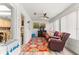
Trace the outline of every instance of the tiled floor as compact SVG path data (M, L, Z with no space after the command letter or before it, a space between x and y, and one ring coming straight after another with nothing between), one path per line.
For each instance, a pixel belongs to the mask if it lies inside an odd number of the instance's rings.
M50 50L48 50L48 48L46 48L47 47L47 45L45 45L47 43L44 41L44 39L41 38L35 38L36 40L34 40L34 38L33 38L33 41L31 40L29 43L25 45L25 49L24 48L22 48L22 52L21 52L21 55L74 55L74 53L71 52L68 49L64 48L63 51L59 52L50 51ZM38 46L44 46L42 48L45 48L45 50L43 49L43 51L41 51L39 50ZM44 42L45 43L44 45L39 45L39 44L41 44L41 42ZM40 42L40 39L42 39L42 41ZM36 48L35 45L38 45ZM39 41L39 42L35 42L35 41ZM31 45L32 47L30 47ZM29 48L31 48L30 50ZM25 50L23 51L23 49ZM38 44L38 43L40 43ZM30 44L30 45L29 45ZM33 46L32 45L33 45ZM41 48L41 47L40 47ZM39 51L38 51L39 50Z
M73 53L67 49L65 48L62 50L64 51L58 52L51 51L50 54L53 55L74 55L74 53Z

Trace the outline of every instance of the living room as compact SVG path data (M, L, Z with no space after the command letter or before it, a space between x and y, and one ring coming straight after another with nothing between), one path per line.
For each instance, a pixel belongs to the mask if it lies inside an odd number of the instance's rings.
M28 11L28 13L30 16L32 20L31 22L33 23L31 23L32 27L31 25L32 29L32 37L37 37L40 35L38 33L40 32L37 32L41 30L40 27L43 22L43 26L46 27L41 29L44 30L45 30L47 34L47 38L48 36L53 37L55 32L58 31L59 32L60 37L61 36L63 35L61 34L60 33L66 32L64 33L69 33L70 34L66 42L65 43L64 47L66 47L66 49L68 50L64 53L60 52L56 53L58 52L54 53L55 54L68 54L66 52L69 51L68 52L70 51L72 53L68 53L71 55L72 54L78 54L78 52L79 54L78 49L79 51L78 46L79 48L78 43L79 41L77 37L78 37L78 4L73 4L75 3L71 4L65 4L67 5L63 4L55 4L57 5L53 4L41 4L43 3L39 4L33 4L29 3L31 4L23 4L24 8ZM54 17L52 19L51 16L49 13L49 10L47 9L46 8L49 8L51 13L54 12L56 12L56 11L55 7L53 10L55 9L55 11L52 11L51 10L49 6L53 6L51 7L56 6L58 5L59 8L59 5L63 5L62 8L64 8L64 10L60 11L60 13ZM38 51L38 49L34 48L34 50L35 51ZM29 53L24 53L27 54L33 54L31 51L31 53L27 52ZM42 53L37 53L37 52L35 54L40 54ZM35 48L34 42L33 44ZM57 11L59 11L58 8ZM53 15L55 13L51 14ZM54 47L52 45L50 46ZM43 46L42 50L44 48ZM51 48L52 50L54 49L52 48ZM58 48L57 45L56 47ZM26 51L28 50L27 48ZM29 9L30 7L30 11ZM71 22L72 20L72 24ZM50 43L52 44L54 43ZM44 8L45 7L45 10ZM52 20L49 20L50 19ZM55 48L55 45L54 46ZM31 50L32 52L32 49Z

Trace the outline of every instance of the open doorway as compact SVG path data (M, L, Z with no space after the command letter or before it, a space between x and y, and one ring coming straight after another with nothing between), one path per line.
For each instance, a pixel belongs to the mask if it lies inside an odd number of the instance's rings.
M25 16L21 15L21 45L25 44L24 43L24 17Z
M12 37L11 26L11 8L8 8L10 7L6 4L0 4L0 44L3 44L4 42L4 44L10 41L11 41Z

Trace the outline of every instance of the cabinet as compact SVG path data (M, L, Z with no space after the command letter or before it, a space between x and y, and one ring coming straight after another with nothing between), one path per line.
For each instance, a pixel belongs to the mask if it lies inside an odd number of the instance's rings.
M5 27L1 28L0 26L0 43L6 42L5 43L9 40L11 39L11 33L10 28Z

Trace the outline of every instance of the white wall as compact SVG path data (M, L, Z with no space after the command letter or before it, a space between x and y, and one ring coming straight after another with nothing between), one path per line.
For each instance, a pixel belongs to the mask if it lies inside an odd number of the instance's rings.
M66 43L66 48L67 48L77 54L79 54L79 40L72 39L68 39Z
M24 44L26 44L31 38L31 29L32 31L31 23L31 19L29 15L27 14L27 10L24 9L22 5L21 13L24 15ZM28 23L29 20L30 23Z
M19 4L10 4L17 10L14 12L17 12L13 15L15 19L15 16L17 20L13 21L18 23L14 24L16 25L12 24L18 28L14 30L16 31L15 32L14 35L15 33L14 37L16 38L13 39L19 39L20 44L21 42L21 37L20 33L21 33L20 29L21 25L21 14L24 15L24 41L25 43L28 42L31 37L31 33L29 32L31 32L31 28L30 24L26 23L29 21L32 21L31 20L26 11L27 10L24 10L23 6L22 6ZM31 23L32 22L30 22L30 23ZM18 37L16 37L16 36L17 36Z
M27 15L26 14L26 18L24 26L25 24L24 28L25 26L24 31L24 42L27 43L31 38L31 29L32 31L31 26L31 20L29 16ZM26 23L29 21L30 21L30 23Z

